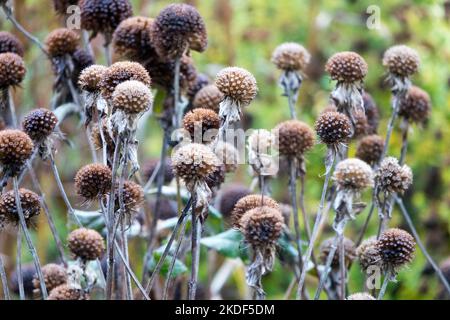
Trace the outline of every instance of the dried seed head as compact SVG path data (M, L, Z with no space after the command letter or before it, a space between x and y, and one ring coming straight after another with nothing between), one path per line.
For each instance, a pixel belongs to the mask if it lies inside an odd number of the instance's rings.
M19 191L20 201L25 220L28 226L32 222L33 218L39 215L41 207L40 199L38 195L32 191L22 188ZM18 212L15 199L15 195L13 190L3 193L0 199L0 221L8 222L16 225L20 222L20 218Z
M110 152L113 152L115 148L115 142L113 138L114 137L115 137L117 133L115 129L112 129L112 131L113 132L108 132L108 118L107 120L106 118L102 120L102 128L103 134L107 148ZM90 138L96 149L97 150L99 150L103 148L103 143L101 135L99 126L95 125L94 127L93 125L91 132L91 136ZM113 134L113 137L111 137L111 133Z
M288 71L292 70L296 71L300 71L305 69L309 62L311 57L308 51L301 45L296 43L288 42L280 45L275 49L272 55L272 61L276 66L279 69Z
M112 100L113 108L120 110L128 114L138 114L146 111L150 109L152 105L153 101L153 95L147 85L139 81L133 80L128 80L117 85L114 91L112 96Z
M120 61L122 62L117 62L112 65L104 72L101 80L99 85L102 91L102 95L103 95L105 99L110 99L117 85L123 82L130 80L135 80L139 81L143 83L149 88L152 82L148 73L142 65L136 62L124 61Z
M196 8L190 5L184 4L172 4L165 7L156 18L154 22L154 26L152 32L152 38L154 42L156 50L161 57L165 57L172 59L179 57L188 49L196 51L203 52L207 46L207 34L205 25L203 20Z
M349 158L342 161L337 164L334 172L333 177L337 184L339 189L346 189L358 192L364 189L373 185L373 173L371 167L365 162L359 159L355 158Z
M351 134L351 125L350 121L347 116L341 113L333 111L328 111L320 114L315 124L315 129L321 141L322 142L328 145L334 145L346 142Z
M75 177L75 186L77 194L87 200L93 200L100 196L104 196L110 191L111 187L111 182L112 176L111 169L107 166L97 163L93 163L95 164L90 164L83 167L78 171Z
M427 121L430 115L431 109L431 101L428 93L421 89L415 86L411 86L405 98L400 101L399 111L399 115L403 117L407 120L414 123L423 123Z
M104 74L108 68L104 66L100 65L91 65L83 70L79 76L78 83L79 88L84 91L91 92L89 93L99 92L101 88L100 84Z
M346 300L376 300L373 296L367 293L363 292L359 293L356 293L349 296L348 296Z
M70 55L74 53L79 43L79 37L77 33L70 29L66 28L60 28L53 31L46 37L45 42L49 56L54 57L63 56L67 54Z
M75 288L71 287L67 284L63 284L59 286L50 291L50 293L48 297L48 300L88 300L90 299L88 294L84 293L82 289Z
M279 211L280 211L279 205L276 201L271 198L267 196L262 197L261 195L257 194L251 194L239 199L233 209L232 214L233 226L236 228L242 227L240 221L243 216L246 212L259 207L263 206L270 207Z
M369 127L368 120L364 112L360 111L356 111L353 115L355 123L354 124L354 133L352 137L352 138L357 139L358 139L366 135L369 131Z
M174 174L182 179L187 183L199 181L206 181L209 175L213 174L220 162L210 148L204 145L195 143L191 143L178 148L172 156L172 165L174 169Z
M14 53L22 57L23 57L24 53L24 49L22 44L17 37L16 37L12 34L6 31L0 31L0 54L3 53Z
M58 264L50 263L42 267L42 272L47 290L49 292L55 288L67 282L67 273L64 267ZM33 280L33 285L35 289L40 290L40 283L39 279L36 274Z
M93 65L94 63L94 57L87 51L83 49L78 49L72 54L72 58L74 67L72 74L72 82L77 83L80 75L83 70Z
M374 134L370 135L364 137L359 141L356 152L356 157L364 161L372 166L376 164L380 161L381 157L384 147L385 142L383 138L378 135Z
M413 175L411 170L409 166L405 165L401 166L396 158L391 157L384 158L375 174L375 179L377 184L382 191L389 193L398 193L403 194L409 188L412 183L413 179Z
M175 200L165 199L161 198L160 200L158 213L159 211L159 219L164 220L170 219L178 216L177 204ZM151 200L149 205L151 212L156 212L156 200L154 199L152 200Z
M197 92L194 99L193 104L193 108L203 108L210 109L216 112L219 112L219 105L221 101L222 101L224 97L222 92L214 85L207 85Z
M226 174L225 166L220 164L220 162L219 161L219 165L217 165L211 173L207 176L205 180L209 188L215 188L217 189L224 183Z
M210 81L208 77L204 74L200 73L197 73L195 78L189 85L187 92L187 96L191 102L193 101L197 93L203 88L209 85Z
M23 59L18 55L14 53L0 53L0 89L4 89L10 86L16 86L20 84L25 77L26 72L26 68Z
M356 256L356 249L353 241L347 238L344 238L344 260L347 267L355 260ZM320 258L323 264L325 264L329 253L331 251L335 238L333 237L327 239L323 241L320 247ZM339 267L339 246L335 253L333 257L332 263L332 267Z
M54 130L58 121L56 115L51 111L47 109L40 108L32 111L23 119L22 125L24 132L34 141L42 141L55 131Z
M390 269L396 270L401 267L409 263L413 260L414 256L415 248L415 242L413 237L407 232L403 230L395 228L386 230L382 233L376 245L380 253L381 258L384 266L389 270Z
M264 248L275 244L281 234L283 223L283 217L280 211L271 207L264 206L262 207L257 207L246 212L241 219L241 231L244 235L246 241L256 248Z
M397 45L388 49L384 54L382 63L388 70L392 74L396 76L405 77L409 77L417 72L420 64L420 59L418 53L413 49L407 46L403 45Z
M314 133L312 129L306 124L300 121L296 120L289 120L281 123L277 125L275 129L275 133L276 141L278 141L278 148L281 155L291 158L300 158L309 150L314 146Z
M140 185L132 181L125 181L123 187L123 194L122 192L123 200L123 205L126 212L128 213L138 211L144 201L144 191ZM117 208L120 208L119 191L117 187L116 192L116 204Z
M154 173L159 163L160 159L152 159L144 163L143 168L143 173L144 177L148 180ZM170 159L166 159L165 161L164 170L164 183L166 184L170 183L173 179L174 175L173 176L173 171L172 164Z
M246 196L251 194L251 190L247 187L243 185L237 184L232 185L228 186L222 190L219 196L218 210L222 213L223 216L229 219L232 215L233 210L237 202L242 198Z
M80 0L78 5L79 5L81 13L81 24L82 28L95 33L112 34L119 24L124 20L132 16L132 6L129 0Z
M363 92L363 103L368 124L368 134L375 134L377 133L380 117L378 108L373 98L367 92Z
M74 255L75 258L79 258L85 261L91 260L95 260L102 257L105 249L104 240L102 236L96 231L92 229L80 228L76 229L69 234L67 239L70 252Z
M0 165L5 168L10 170L12 175L17 174L25 163L30 157L33 151L34 146L32 140L27 134L22 131L13 129L8 129L0 131Z
M68 14L67 10L70 6L75 5L77 5L79 0L53 0L53 5L54 9L58 14L62 15L66 15Z
M184 129L188 131L193 139L195 139L195 134L202 134L199 138L203 141L204 134L209 130L218 130L220 126L220 120L218 115L215 111L208 109L201 108L197 108L189 112L184 116L183 121L183 125Z
M380 253L377 246L377 241L375 237L372 237L362 242L355 252L358 257L360 265L363 271L366 271L369 267L374 266L379 266L382 262L381 258Z
M225 98L228 98L238 103L242 106L247 106L256 96L258 88L257 87L256 80L252 74L246 70L242 68L236 67L228 67L223 69L217 74L215 82L216 87L223 93Z
M216 155L219 160L225 167L225 171L229 173L229 172L233 172L236 170L239 163L239 155L238 151L232 144L221 141L219 141L216 146L214 151Z
M131 17L121 22L114 32L112 41L116 53L130 59L139 59L143 58L156 57L156 53L151 38L151 31L154 20L150 18L139 16Z
M31 262L32 263L26 263L22 265L22 276L24 287L24 292L26 296L32 298L34 293L33 279L36 273L35 265ZM11 272L9 285L11 286L12 292L19 296L20 293L19 288L18 274L17 270L14 270Z
M354 52L340 52L335 54L328 60L326 64L325 69L330 75L332 80L335 80L339 82L350 83L358 82L363 80L368 72L368 68L367 64L363 58L358 54Z

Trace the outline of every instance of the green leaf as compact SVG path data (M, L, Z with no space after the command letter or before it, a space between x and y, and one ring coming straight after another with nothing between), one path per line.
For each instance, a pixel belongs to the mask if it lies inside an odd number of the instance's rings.
M97 231L101 232L104 230L105 226L105 222L102 213L99 211L90 211L74 210L75 215L84 227L96 230Z
M162 255L165 246L163 246L154 251L152 258L149 262L149 270L153 272ZM178 259L176 259L171 277L173 278L186 272L187 272L188 269L184 263ZM170 266L172 262L173 256L172 254L168 254L161 268L160 274L164 275L162 276L167 276ZM175 247L176 245L174 242L171 249Z
M226 231L213 236L201 239L201 244L211 249L215 250L224 256L231 258L241 257L242 255L243 248L241 248L241 244L243 240L242 234L238 230L230 229Z

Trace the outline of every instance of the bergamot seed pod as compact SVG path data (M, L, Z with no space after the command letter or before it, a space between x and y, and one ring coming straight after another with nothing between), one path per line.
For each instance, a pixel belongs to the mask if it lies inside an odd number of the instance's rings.
M314 146L314 133L312 129L306 124L300 121L296 120L289 120L281 123L276 126L275 131L275 136L278 143L278 149L281 155L285 156L289 158L302 158L304 154Z
M280 211L279 205L276 201L271 198L267 196L262 197L261 195L255 194L251 194L239 199L233 209L232 213L233 227L238 228L241 226L240 221L242 217L246 212L258 207L265 206L270 207L279 211Z
M258 89L257 87L256 80L252 74L248 71L242 68L236 67L229 67L224 69L223 69L217 74L215 82L216 87L223 93L225 99L230 99L236 103L241 106L245 106L249 105L251 101L255 98Z
M352 137L352 138L357 139L358 139L368 134L369 128L367 117L363 111L357 111L353 114L354 122L354 133Z
M409 77L418 71L420 63L420 59L418 53L413 49L407 46L403 45L397 45L388 49L384 54L382 64L387 68L390 73L396 76L403 77Z
M26 73L26 68L23 59L18 55L14 53L0 53L0 89L5 89L10 86L17 86L22 82L25 77Z
M348 238L344 238L343 242L344 248L344 260L347 267L351 265L351 263L355 260L356 256L356 250L354 242ZM320 247L320 258L323 264L325 264L328 256L331 250L334 243L334 237L327 239L323 241ZM339 267L340 263L340 259L339 255L340 249L338 244L338 248L334 254L331 266L334 267Z
M89 295L83 292L83 290L81 289L71 287L67 284L63 284L59 286L50 291L50 293L48 297L48 300L89 300Z
M241 231L244 235L246 241L251 244L255 248L265 248L268 246L274 245L280 236L283 226L283 217L280 211L271 207L265 206L257 207L246 212L241 219Z
M52 263L48 263L42 267L42 272L47 290L49 292L55 288L67 282L67 273L64 267L60 265ZM36 290L40 290L40 283L39 279L36 274L33 280L33 285Z
M114 110L121 110L127 114L138 114L146 111L150 109L152 105L153 101L153 97L152 93L148 87L142 82L133 80L129 80L118 84L112 95L112 102Z
M220 192L218 199L219 199L218 204L218 209L222 214L222 215L228 219L231 218L232 213L235 206L238 201L242 198L246 196L251 194L251 190L247 187L243 185L238 184L234 184L226 187Z
M144 191L140 185L132 181L125 181L123 185L123 194L122 192L123 200L123 204L124 210L128 213L137 211L140 207L144 201ZM116 207L120 209L119 188L118 186L116 189Z
M106 195L111 189L111 184L112 176L111 169L107 166L97 163L93 163L95 164L90 164L83 167L78 171L75 177L75 186L77 194L84 198L86 200L94 200L101 196Z
M16 37L12 34L6 31L0 31L0 54L3 53L14 53L22 57L23 57L24 53L24 49L22 44L17 37Z
M370 266L380 266L382 262L381 258L380 253L377 246L377 241L375 237L372 237L362 242L356 250L356 254L358 257L361 268L365 273Z
M32 140L27 134L22 131L13 129L8 129L0 131L0 165L5 169L10 171L12 175L17 174L25 163L30 157L33 151L34 146Z
M430 115L431 109L431 101L428 93L421 89L415 86L411 86L405 98L400 100L399 111L398 111L400 116L413 123L423 123L427 121Z
M96 231L92 229L80 228L76 229L69 234L67 239L70 252L74 255L75 258L79 258L84 261L95 260L102 257L105 249L104 240L102 236Z
M385 142L381 136L375 134L373 135L369 135L364 137L359 141L356 152L356 157L364 161L372 166L376 164L381 160L381 156L384 148Z
M326 64L325 69L330 75L332 80L345 83L353 83L362 81L368 72L368 68L367 64L363 58L358 54L354 52L340 52L335 54L328 60Z
M333 180L335 180L337 184L339 189L347 190L351 190L357 192L361 191L364 189L373 185L373 173L371 167L365 162L359 159L353 158L349 158L342 161L337 164L333 176Z
M114 64L107 68L107 69L103 74L102 78L100 82L100 87L102 91L102 94L105 99L110 99L117 85L123 82L130 80L134 80L139 81L143 83L149 88L152 82L148 73L142 65L136 62L124 61L114 63Z
M39 196L34 192L24 188L20 188L19 191L20 201L25 220L27 225L28 225L32 222L33 218L39 215L41 209L41 205ZM1 195L0 201L0 215L4 221L9 222L15 225L19 224L20 220L16 204L14 191L12 190Z
M154 173L154 172L157 168L158 164L160 161L160 159L151 159L144 163L143 168L143 173L144 177L148 180ZM165 184L169 184L172 180L174 176L171 162L170 158L165 160L164 171L164 182ZM158 180L157 179L156 177L154 181Z
M78 46L79 42L79 37L77 33L70 29L66 28L60 28L53 31L46 37L45 41L46 47L48 52L51 57L58 57L66 55L70 55L74 53Z
M63 15L67 15L71 13L72 12L68 12L68 8L73 5L77 5L79 0L53 0L53 5L54 9L58 14Z
M375 178L377 186L384 192L391 193L398 193L403 194L410 186L412 184L413 176L412 172L409 166L405 165L401 166L396 158L391 157L384 158L375 174Z
M301 71L305 69L309 62L311 57L309 53L302 45L291 42L280 44L275 50L272 55L272 61L276 66L279 69L287 71Z
M200 73L196 75L195 80L190 83L187 92L187 96L191 102L192 102L194 98L199 91L206 86L210 85L210 81L207 75Z
M346 300L376 300L373 296L367 293L363 292L359 293L356 293L349 296L348 296Z
M196 142L200 143L204 142L204 137L205 138L205 142L208 142L216 136L216 134L220 126L220 120L218 115L215 111L208 109L201 108L197 108L189 112L184 116L183 121L183 125L184 129L190 133L192 139ZM206 132L209 137L208 137L204 136ZM206 140L209 138L209 141Z
M210 148L204 145L195 143L191 143L178 148L172 156L172 164L175 176L179 177L184 180L187 184L196 182L197 181L205 181L209 175L213 173L219 165L219 161Z
M58 120L55 114L51 111L47 109L40 108L32 111L23 119L22 125L24 132L34 141L42 141L50 135L52 134L57 124Z
M239 154L237 149L231 143L227 143L222 141L218 141L218 142L214 150L214 151L216 155L220 161L225 167L225 171L228 173L233 172L236 170L239 163Z
M132 16L132 6L129 0L80 0L78 5L79 5L81 13L81 28L91 31L95 34L100 33L111 35L120 23L124 20Z
M347 116L339 112L329 111L320 114L315 124L315 128L316 132L320 139L320 141L328 145L328 146L335 145L346 142L351 134L351 125L350 121Z
M403 230L397 228L393 228L387 230L382 233L376 245L380 253L383 264L387 270L395 271L399 268L409 263L413 260L415 251L415 242L413 237L407 232Z
M363 103L366 116L368 124L368 134L376 134L378 129L379 121L380 117L378 108L374 100L371 96L371 95L364 91L363 96Z
M154 26L152 32L152 37L156 50L161 57L166 57L170 60L181 56L187 49L191 49L195 51L203 52L207 46L207 34L205 25L203 20L196 8L190 5L184 4L172 4L165 7L156 18L154 22Z
M78 87L82 90L90 93L99 92L101 88L100 83L102 79L104 74L108 68L104 66L100 65L91 65L82 71L79 76L78 83Z
M219 112L219 105L221 101L222 101L224 97L222 92L214 85L207 85L197 92L194 99L193 104L193 108L203 108L210 109L216 112Z
M157 57L156 53L153 46L151 38L151 31L154 19L140 16L131 17L121 22L114 32L112 42L116 53L124 57L131 59L139 59L137 60L149 59L152 57Z

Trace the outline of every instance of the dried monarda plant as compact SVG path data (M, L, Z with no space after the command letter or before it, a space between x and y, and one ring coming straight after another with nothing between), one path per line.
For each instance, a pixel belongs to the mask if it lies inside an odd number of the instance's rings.
M23 57L24 53L24 48L22 44L18 38L11 33L6 31L0 31L0 54L3 53L14 53L22 57Z
M203 108L210 109L218 113L219 113L220 109L220 104L224 97L222 93L215 85L211 84L204 87L198 91L195 95L193 102L193 108Z
M66 283L68 278L66 269L62 266L58 264L54 263L50 263L42 266L42 271L44 278L46 287L49 293L55 288ZM40 283L39 279L35 274L33 281L34 293L40 295Z
M369 135L362 138L358 143L356 152L355 156L360 159L364 161L373 167L377 167L381 159L381 157L384 147L385 140L379 135L373 134L374 135Z

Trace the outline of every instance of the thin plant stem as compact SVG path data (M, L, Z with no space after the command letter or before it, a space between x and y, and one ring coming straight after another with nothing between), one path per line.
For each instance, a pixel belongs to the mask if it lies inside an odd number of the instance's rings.
M383 281L382 286L380 290L378 295L377 300L382 300L386 292L387 287L390 280L390 272L386 272L385 275L385 277Z
M319 285L316 291L315 295L314 300L318 300L323 289L325 285L326 280L328 277L329 273L331 270L331 265L337 250L338 244L340 240L340 235L336 234L336 236L335 236L326 260L325 266L320 277Z
M95 56L89 39L89 35L87 30L83 29L81 33L82 35L83 44L85 49L91 56L91 57L95 58Z
M296 103L294 96L293 91L291 88L287 88L287 97L290 113L291 119L297 119L297 116L295 108L295 101Z
M374 202L372 201L369 211L364 224L359 234L358 240L357 241L355 245L355 247L358 247L362 242L366 231L370 222L375 206Z
M20 300L25 300L24 284L23 280L22 261L22 236L21 227L19 226L18 228L16 238L17 236L16 243L17 243L16 250L16 269L18 281L19 293Z
M345 256L344 239L343 235L340 235L339 240L339 262L340 282L340 288L339 286L340 291L340 295L339 295L341 300L345 300L345 295L346 273Z
M386 156L389 146L390 139L394 128L396 118L397 118L400 102L401 99L399 95L395 95L394 97L393 104L393 111L390 119L388 124L387 133L386 135L384 147L380 158L380 162Z
M409 124L405 119L404 123L404 127L402 131L402 142L401 153L399 161L399 164L402 165L404 164L406 157L408 145L408 138Z
M98 116L98 129L100 134L102 145L102 163L105 165L109 164L108 163L108 157L107 148L108 148L105 137L104 133L103 128L102 120L100 116Z
M180 57L175 58L174 75L174 81L173 85L174 89L174 105L175 115L174 113L175 120L174 125L176 130L177 129L181 127L182 117L182 112L179 99L180 99L179 86L180 88L180 67L181 61Z
M104 37L104 48L106 65L109 66L112 64L112 54L110 46L111 42L111 37L109 34L105 34Z
M25 236L26 242L33 260L40 284L41 292L43 299L47 299L48 296L44 278L42 273L41 266L36 250L32 242L31 236L28 231L24 215L21 204L20 195L18 186L17 177L13 177L13 182L15 198L16 205L21 227Z
M133 296L131 282L131 277L129 273L127 270L126 263L129 263L128 245L128 241L127 236L125 231L125 227L123 219L121 221L121 235L123 243L123 247L124 257L126 259L121 259L124 263L126 286L127 301L128 300L133 300Z
M10 112L11 120L13 127L17 127L18 124L14 101L12 93L11 88L9 88L7 89L8 93L8 104Z
M3 290L4 300L10 300L10 296L6 273L2 256L0 253L0 277L2 285Z
M199 265L200 255L200 242L201 236L202 224L199 218L195 213L195 201L193 201L192 208L192 244L191 242L192 247L191 251L192 255L191 270L191 278L189 282L188 291L189 289L188 296L188 300L195 300L197 288L198 278Z

